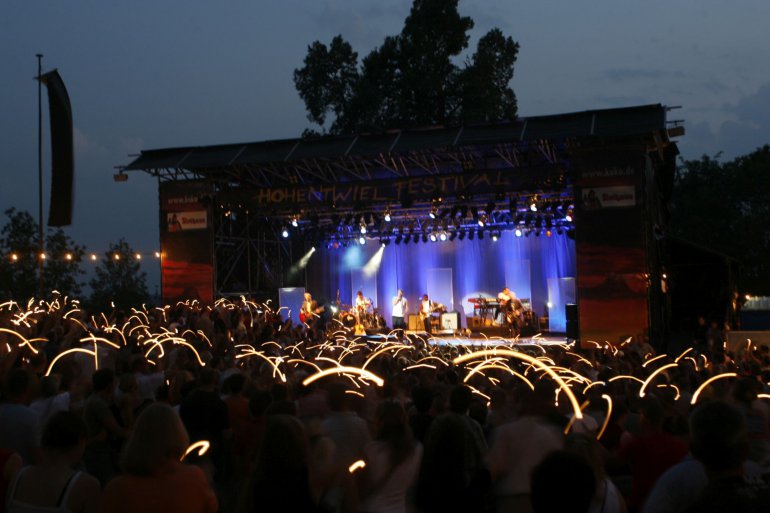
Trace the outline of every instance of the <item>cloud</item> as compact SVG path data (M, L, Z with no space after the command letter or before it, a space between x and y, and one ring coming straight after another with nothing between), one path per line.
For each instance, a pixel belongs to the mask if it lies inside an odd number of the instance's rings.
M336 34L341 34L361 56L365 55L372 49L382 44L385 36L398 34L403 26L403 21L408 14L412 2L404 0L393 2L378 2L355 9L351 9L349 3L338 0L326 0L322 5L321 10L314 17L316 24L321 27L328 27ZM377 20L376 25L371 22Z
M615 82L619 82L645 80L678 79L686 78L685 72L677 71L670 71L658 69L626 68L607 69L606 75L609 80Z
M73 130L74 148L75 154L79 156L86 155L104 155L109 153L108 149L86 134L76 127L74 127Z
M740 97L735 104L722 104L719 109L720 117L725 120L711 128L705 121L686 124L686 135L679 144L684 158L689 159L697 158L705 154L712 156L722 152L722 160L729 160L752 152L763 145L770 144L770 82L759 87L756 92Z

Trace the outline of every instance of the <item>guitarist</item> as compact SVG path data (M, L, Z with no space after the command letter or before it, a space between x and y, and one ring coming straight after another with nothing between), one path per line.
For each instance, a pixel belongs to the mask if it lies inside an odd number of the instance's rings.
M419 314L424 326L424 330L429 334L431 333L431 315L434 310L434 303L430 301L428 295L424 294L421 301L419 309Z
M310 328L316 325L320 319L320 314L324 311L323 307L319 307L316 301L312 299L311 294L306 292L304 295L304 301L303 301L300 313L300 321L303 323L307 323Z
M523 310L523 306L521 302L511 290L506 286L498 295L498 300L500 304L499 310L502 315L502 322L511 329L511 335L518 334L520 329L520 320Z

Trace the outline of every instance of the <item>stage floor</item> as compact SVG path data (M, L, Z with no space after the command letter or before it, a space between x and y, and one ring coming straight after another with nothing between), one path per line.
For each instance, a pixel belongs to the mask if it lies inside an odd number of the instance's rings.
M500 336L488 336L481 333L471 332L470 336L451 334L438 334L430 335L426 332L408 330L404 332L408 338L419 338L431 345L442 346L468 346L473 347L514 346L540 346L561 345L570 343L565 334L559 333L538 334L534 336L512 338ZM394 336L381 335L368 335L367 339L374 341L385 341Z

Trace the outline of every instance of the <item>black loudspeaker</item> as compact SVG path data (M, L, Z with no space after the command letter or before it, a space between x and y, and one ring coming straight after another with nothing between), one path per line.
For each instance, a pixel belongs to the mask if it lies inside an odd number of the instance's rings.
M578 309L576 304L566 304L565 308L566 320L566 334L567 338L572 339L577 339L579 335L578 314Z

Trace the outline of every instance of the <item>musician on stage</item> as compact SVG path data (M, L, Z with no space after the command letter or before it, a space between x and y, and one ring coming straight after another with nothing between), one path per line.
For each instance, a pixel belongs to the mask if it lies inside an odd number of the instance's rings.
M502 324L508 326L511 330L511 335L519 333L521 323L520 319L523 311L523 303L517 298L515 293L506 286L498 295L498 300L500 304L499 308L499 312L502 316Z
M394 330L397 330L397 335L401 337L406 326L404 320L408 310L408 304L407 299L404 297L402 289L398 289L397 294L392 301L393 308L392 309L392 326Z
M359 290L357 293L354 304L355 313L357 318L359 322L362 322L364 317L368 310L370 303L363 295L362 291Z
M300 314L300 321L308 324L309 328L315 326L320 318L320 313L324 310L318 307L317 301L313 300L311 294L307 292L305 292Z
M419 314L423 322L424 328L425 331L430 334L431 332L431 316L433 312L434 308L434 303L430 301L428 295L424 294L421 301L420 305Z

